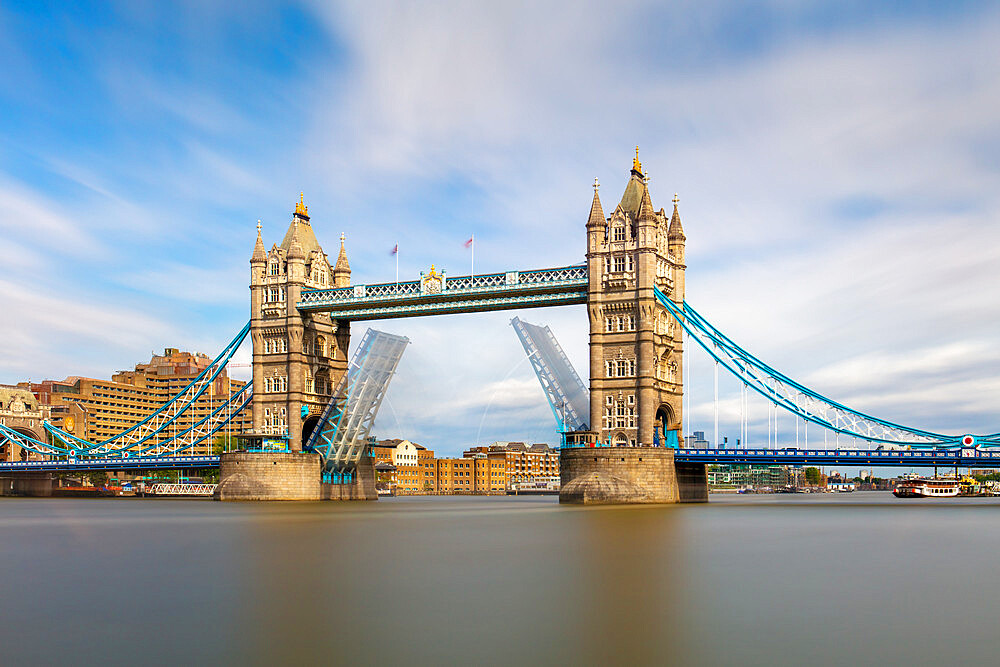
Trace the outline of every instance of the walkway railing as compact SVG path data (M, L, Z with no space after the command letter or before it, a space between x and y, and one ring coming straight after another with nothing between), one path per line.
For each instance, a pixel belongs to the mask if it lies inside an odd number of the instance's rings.
M336 319L357 320L413 316L445 312L466 312L585 302L588 279L587 266L581 265L525 271L516 271L450 278L433 272L416 281L362 285L341 288L304 290L297 306L300 311L327 312Z

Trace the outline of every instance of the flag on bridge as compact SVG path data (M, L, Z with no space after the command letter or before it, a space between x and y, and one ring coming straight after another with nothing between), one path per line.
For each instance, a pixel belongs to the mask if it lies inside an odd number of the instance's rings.
M471 237L464 243L464 247L467 248L472 248L474 241L474 237L475 236Z
M474 234L464 243L464 247L472 250L470 276L474 276Z
M392 255L397 255L398 253L398 243L394 245L394 246L390 253Z

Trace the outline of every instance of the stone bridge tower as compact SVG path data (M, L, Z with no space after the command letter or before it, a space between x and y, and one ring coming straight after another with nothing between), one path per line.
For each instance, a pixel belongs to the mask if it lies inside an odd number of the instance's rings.
M253 384L252 421L254 433L275 436L287 436L290 450L299 452L346 368L350 331L348 322L333 322L327 314L300 314L295 306L304 288L349 287L351 270L347 260L343 234L337 260L332 266L313 232L307 208L301 198L296 205L290 225L280 245L274 244L269 251L264 248L259 222L256 243L251 260L251 333L253 349Z
M678 304L684 302L685 240L675 195L672 217L654 210L637 152L623 196L609 218L604 216L595 181L595 191L587 226L587 258L589 278L588 308L590 331L591 427L601 442L617 446L676 446L682 428L682 333L674 318L654 299L654 285Z
M569 446L561 451L561 501L588 503L650 503L707 501L707 486L704 465L675 464L673 454L681 439L683 383L682 329L655 297L654 286L679 305L685 296L685 239L675 194L672 216L654 209L637 151L624 193L609 218L605 216L595 180L594 195L587 223L588 307L590 334L590 431L567 434Z

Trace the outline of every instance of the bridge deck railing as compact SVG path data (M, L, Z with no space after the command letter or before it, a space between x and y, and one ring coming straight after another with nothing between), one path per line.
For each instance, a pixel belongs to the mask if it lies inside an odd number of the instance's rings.
M328 307L360 306L376 303L403 301L421 297L451 298L489 293L504 293L552 289L585 287L588 282L588 270L584 264L562 267L523 271L514 271L448 278L444 277L439 289L433 289L427 281L423 280L353 286L340 288L303 290L298 306L301 310Z

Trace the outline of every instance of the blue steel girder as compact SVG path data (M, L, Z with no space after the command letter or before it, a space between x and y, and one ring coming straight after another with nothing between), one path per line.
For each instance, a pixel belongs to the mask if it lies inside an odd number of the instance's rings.
M797 465L837 465L927 467L939 466L944 467L956 466L967 467L1000 467L1000 451L977 448L951 449L922 449L910 450L888 449L861 450L855 449L688 449L682 448L674 451L674 460L680 462L714 464Z
M72 458L37 461L7 462L0 463L0 472L71 472L76 471L166 469L213 468L219 466L219 455L207 456L176 456L126 457Z
M423 280L303 291L297 306L301 312L326 312L334 319L351 321L487 311L587 303L588 267L582 265L525 271L517 271L450 278L435 274L435 279L426 276Z

